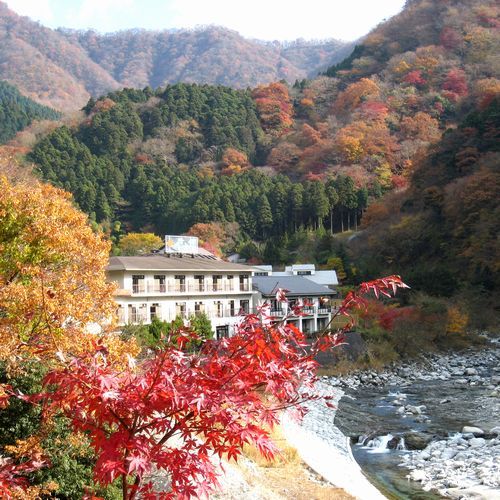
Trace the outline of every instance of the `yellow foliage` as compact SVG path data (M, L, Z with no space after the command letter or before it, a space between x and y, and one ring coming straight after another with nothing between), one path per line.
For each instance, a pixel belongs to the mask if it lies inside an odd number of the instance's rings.
M468 314L462 311L459 307L455 306L449 306L447 312L447 325L446 329L447 333L459 334L464 333L466 328L468 324L469 319Z
M121 238L119 243L119 247L123 255L136 255L149 253L153 250L160 248L162 246L163 242L162 238L152 233L130 233Z
M395 72L399 74L406 73L411 69L411 66L404 60L403 60L399 62L399 63L394 69Z
M76 353L88 349L97 337L86 330L91 323L99 325L103 334L114 328L115 304L112 297L115 286L106 283L105 270L108 260L110 245L101 234L94 233L87 222L87 217L72 205L71 195L57 188L39 183L11 185L5 177L0 180L0 359L13 361L24 357L53 358L58 353ZM120 345L118 351L122 352L128 348Z

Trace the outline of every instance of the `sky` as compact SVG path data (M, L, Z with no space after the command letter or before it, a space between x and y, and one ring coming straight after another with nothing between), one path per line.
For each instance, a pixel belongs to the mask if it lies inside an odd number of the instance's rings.
M79 29L92 29L102 32L110 32L133 28L156 30L179 28L191 28L201 25L221 25L237 31L245 37L267 40L323 39L330 38L354 40L367 33L381 21L399 12L404 4L404 0L192 0L4 0L12 10L52 28L63 27Z

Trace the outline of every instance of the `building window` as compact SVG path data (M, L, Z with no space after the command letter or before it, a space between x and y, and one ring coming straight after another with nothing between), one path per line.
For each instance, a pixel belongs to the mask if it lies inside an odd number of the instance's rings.
M142 304L138 305L128 305L129 313L129 322L133 324L143 323L147 321L147 304Z
M310 275L313 273L310 270L308 271L297 271L297 275Z
M185 275L175 275L175 290L173 291L180 292L185 292L186 290L186 286L185 279L186 279Z
M228 275L227 278L227 287L226 291L234 291L234 276L232 275Z
M235 316L235 302L234 300L230 300L229 303L229 310L230 316Z
M160 307L158 303L152 303L150 307L150 317L151 321L155 318L161 319L160 316Z
M216 327L216 339L220 339L229 337L229 326L227 325L222 325L224 326L220 326Z
M205 276L203 275L196 275L194 276L195 284L195 291L205 291L204 282Z
M213 287L213 291L221 291L222 289L222 275L213 275L212 277Z
M280 302L275 299L271 299L270 303L271 309L270 313L274 316L277 315L282 315L283 313L282 305L281 302Z
M240 275L239 277L240 287L240 291L249 291L249 276L247 275Z
M164 275L154 275L154 292L166 293L166 276Z
M221 301L216 301L215 304L215 309L216 317L223 317L223 305Z
M243 314L248 314L249 312L249 300L241 300L240 303L240 313Z
M132 277L133 293L144 293L145 291L145 276L143 275L133 275Z
M118 305L117 313L118 319L119 324L124 324L125 322L125 310L123 306L122 305Z
M267 272L255 272L255 274L253 275L258 276L267 276L270 274Z
M205 306L203 302L195 302L195 311L194 309L195 316L198 316L204 313L205 311Z
M176 305L176 317L186 318L186 303L184 302L177 302Z

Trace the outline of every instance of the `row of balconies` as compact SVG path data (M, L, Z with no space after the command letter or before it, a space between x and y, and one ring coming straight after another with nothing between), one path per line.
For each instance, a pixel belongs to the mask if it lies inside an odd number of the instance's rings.
M302 313L309 316L319 314L328 314L334 311L333 307L327 306L318 307L316 306L312 306L308 307L302 307ZM287 314L291 314L291 312L283 309L274 309L270 311L270 316L282 317Z
M171 283L159 284L148 282L132 284L132 294L152 294L183 293L203 293L226 292L247 292L251 291L251 287L249 283L239 283L235 284L227 283Z
M167 321L172 321L178 317L186 319L192 316L196 316L204 314L210 319L221 318L233 318L249 312L243 308L238 309L226 308L221 308L223 309L193 310L179 311L176 313L163 314L157 313L152 314L153 317L157 316L161 319ZM302 310L305 316L326 315L336 311L333 307L306 307ZM148 322L147 310L140 310L129 313L128 322L135 323L144 323ZM285 316L286 311L282 309L270 310L270 316L278 318ZM120 323L125 323L124 310L119 311L119 319ZM252 313L258 313L258 309L252 309Z

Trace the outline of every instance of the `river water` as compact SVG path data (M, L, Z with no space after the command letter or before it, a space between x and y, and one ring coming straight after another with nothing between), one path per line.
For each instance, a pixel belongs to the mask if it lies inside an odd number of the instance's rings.
M472 425L487 430L499 425L500 397L491 397L492 387L488 381L499 371L498 364L486 358L484 363L475 355L478 376L467 379L462 378L461 366L467 366L467 356L462 362L458 357L456 373L445 380L423 380L415 376L396 385L389 384L383 387L348 389L339 404L334 422L344 434L351 437L353 455L371 481L389 498L402 499L428 499L443 498L436 492L425 492L420 487L420 483L407 480L408 469L400 466L404 455L412 451L388 449L387 445L402 448L404 436L418 434L434 440L442 439L462 430L463 426ZM409 406L415 407L415 413L401 411Z

